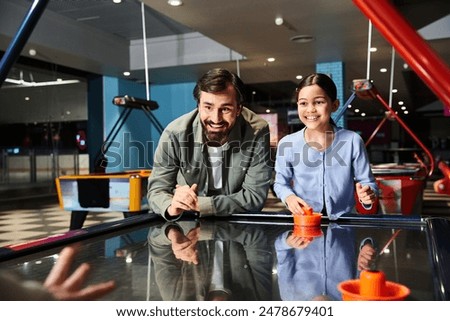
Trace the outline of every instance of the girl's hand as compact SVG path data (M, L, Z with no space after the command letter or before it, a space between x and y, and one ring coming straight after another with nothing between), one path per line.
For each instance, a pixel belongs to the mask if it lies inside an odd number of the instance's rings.
M303 208L310 208L310 206L301 198L293 194L290 194L285 200L285 202L287 206L289 211L294 215L301 215L305 214Z
M290 233L286 239L286 242L290 247L298 249L305 249L310 244L313 239L314 238L306 237L302 237L293 235L295 234Z
M368 185L364 186L363 187L361 183L356 183L356 191L360 202L366 205L369 205L374 203L376 199L376 196L373 190Z
M358 256L358 261L357 263L359 272L360 271L365 270L369 270L373 264L376 258L376 251L371 244L365 244L361 249L361 250Z

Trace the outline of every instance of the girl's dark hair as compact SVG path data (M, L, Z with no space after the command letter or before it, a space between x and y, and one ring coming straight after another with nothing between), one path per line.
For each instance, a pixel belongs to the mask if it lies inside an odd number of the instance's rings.
M298 97L300 90L305 87L313 85L317 85L324 90L327 95L333 103L337 98L337 90L336 86L334 82L328 75L321 73L312 73L303 79L298 85L296 89L296 101L298 101ZM330 117L330 123L336 127L334 120Z
M216 68L209 71L200 78L197 83L193 91L194 98L199 104L201 91L211 93L215 93L223 91L231 84L234 88L236 92L237 103L240 105L244 102L244 85L241 79L235 74L225 69L220 68Z
M313 85L317 85L322 88L332 101L333 103L337 98L337 89L335 84L331 78L327 75L322 73L312 73L302 80L299 84L296 89L296 97L298 101L298 95L301 89L307 86Z

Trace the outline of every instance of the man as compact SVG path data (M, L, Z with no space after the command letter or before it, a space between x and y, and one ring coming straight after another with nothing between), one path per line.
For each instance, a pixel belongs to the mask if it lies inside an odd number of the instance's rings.
M153 263L156 287L164 301L195 300L235 300L269 301L272 297L272 272L274 255L267 236L263 230L251 224L231 224L226 221L213 222L209 220L180 220L175 222L166 222L150 227L148 237L149 252Z
M270 165L269 128L267 122L242 105L243 101L243 83L235 74L223 69L213 69L208 72L197 82L193 93L197 103L197 109L182 116L170 123L162 134L155 153L154 166L149 179L147 196L151 210L162 215L167 221L176 220L185 212L194 212L201 217L214 215L221 216L252 211L259 211L263 208L268 192L272 170Z

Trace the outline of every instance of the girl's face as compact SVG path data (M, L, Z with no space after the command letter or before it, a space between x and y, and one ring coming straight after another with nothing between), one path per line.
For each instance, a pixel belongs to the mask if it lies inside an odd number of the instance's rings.
M336 100L333 102L323 89L317 85L310 85L302 88L298 94L298 98L297 102L299 118L304 123L307 128L312 129L323 130L325 131L330 129L330 121L331 113L337 110L340 101Z

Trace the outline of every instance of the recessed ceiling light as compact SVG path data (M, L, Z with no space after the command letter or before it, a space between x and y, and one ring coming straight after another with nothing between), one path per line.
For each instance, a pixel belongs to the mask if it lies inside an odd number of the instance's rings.
M408 114L410 113L406 110L404 110L404 114Z
M362 118L363 117L366 116L366 113L361 113Z
M114 3L118 4L122 2L122 0L113 0L113 4Z
M402 110L406 110L407 109L406 106L402 106L401 108Z
M398 105L402 106L404 103L403 101L398 101Z
M397 93L398 91L398 90L394 88L393 90L392 88L392 93Z
M298 43L306 43L310 42L314 40L314 37L310 35L298 35L290 38L290 41Z
M274 62L275 60L275 58L271 57L267 58L267 61L270 62Z
M275 23L278 27L279 26L283 25L284 21L282 17L276 17L275 19Z
M357 109L353 110L357 113L359 113L359 109Z
M303 78L303 76L301 75L297 75L296 78L297 79L299 80Z
M131 73L129 71L125 71L124 73L123 71L123 75L127 77L130 76Z
M180 0L168 0L168 4L172 6L180 6L184 3Z
M371 47L370 50L370 52L376 52L377 50L377 48L375 47Z
M385 73L387 72L387 68L382 68L381 67L380 72Z

